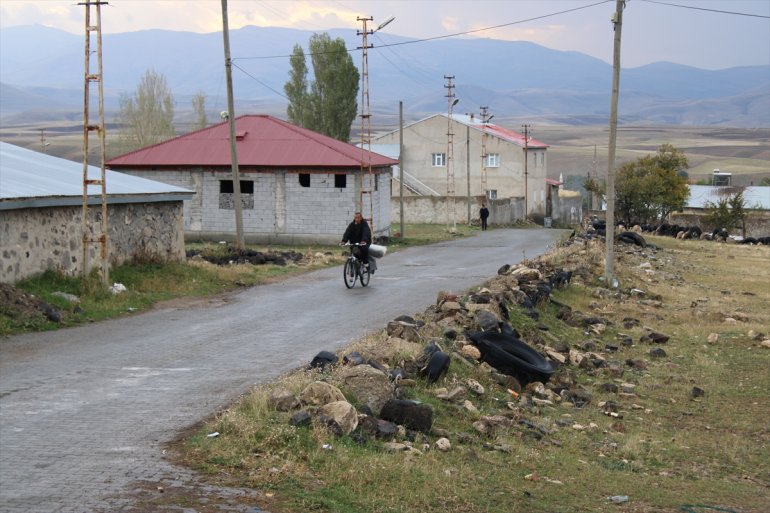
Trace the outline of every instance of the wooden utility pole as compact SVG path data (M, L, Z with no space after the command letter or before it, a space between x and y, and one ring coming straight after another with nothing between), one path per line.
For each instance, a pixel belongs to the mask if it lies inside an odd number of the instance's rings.
M615 13L612 20L614 25L614 48L611 109L610 113L608 171L607 182L607 203L605 243L606 247L605 270L605 282L609 288L613 286L614 245L614 219L615 197L614 183L617 128L617 111L619 91L622 15L626 0L617 0Z
M235 246L237 250L242 250L245 246L243 228L241 193L239 172L236 143L234 103L233 95L232 74L232 66L230 54L228 18L227 9L227 0L221 0L223 25L223 30L227 93L228 97L228 119L230 139L231 161L235 214L236 234Z

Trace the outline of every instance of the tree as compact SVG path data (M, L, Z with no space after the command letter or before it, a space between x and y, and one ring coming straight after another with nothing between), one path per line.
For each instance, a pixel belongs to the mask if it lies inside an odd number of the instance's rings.
M332 40L327 33L311 35L309 46L314 77L308 91L307 86L305 58L300 47L296 45L290 59L291 65L290 80L283 86L290 102L286 112L290 120L302 126L345 142L349 140L351 125L357 114L358 107L357 102L360 75L341 38Z
M706 213L704 219L705 224L715 230L725 230L729 231L733 228L740 226L745 237L745 220L748 214L744 196L743 195L744 189L730 191L715 202L707 201L705 205L706 209Z
M305 127L305 119L308 113L307 108L308 101L307 66L304 52L300 45L295 45L290 60L290 64L291 68L289 81L284 86L284 90L290 103L287 107L287 116L290 123Z
M619 219L629 224L633 222L661 222L672 212L683 208L689 195L687 180L683 173L689 166L687 158L683 152L668 144L663 144L656 155L641 157L637 161L624 164L617 171L615 184L616 208Z
M123 93L120 99L120 107L117 120L121 127L119 137L122 151L130 151L163 141L175 136L175 131L173 126L174 108L174 98L168 87L164 74L149 70L142 76L133 97Z
M208 119L206 114L205 107L206 96L204 92L201 91L195 95L192 100L193 111L194 111L196 118L196 129L202 129L208 127Z

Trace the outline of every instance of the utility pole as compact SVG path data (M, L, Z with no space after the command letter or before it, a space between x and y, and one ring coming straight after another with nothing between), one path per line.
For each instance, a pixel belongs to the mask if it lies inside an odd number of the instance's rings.
M403 201L404 179L404 158L403 151L404 153L403 136L403 102L399 100L399 175L399 182L400 226L400 230L401 238L404 239L404 206Z
M607 207L605 244L606 248L605 269L605 282L609 288L613 286L614 246L614 219L615 197L614 183L617 128L618 103L620 72L620 61L622 16L625 5L625 0L616 0L616 10L612 20L614 27L614 49L611 105L607 186Z
M232 75L232 64L230 54L228 17L227 8L227 0L221 0L223 25L224 50L226 74L226 83L228 99L228 118L230 141L231 164L235 213L236 233L235 245L237 250L243 250L245 246L244 239L241 194L239 171L237 153L235 129L235 120Z
M467 223L469 227L471 223L471 187L470 164L470 127L468 124L466 127L466 162L467 184Z
M525 142L524 151L524 200L525 198L524 207L524 220L528 219L528 143L530 139L529 132L530 124L523 124L522 126L524 129L524 144Z
M444 75L444 79L448 81L444 86L447 90L448 111L447 146L446 162L447 170L447 206L447 226L449 230L450 214L450 202L451 204L451 211L452 231L456 230L455 207L455 184L454 169L453 146L453 118L452 120L453 107L458 103L459 99L455 98L452 81L456 76L448 76Z
M490 118L488 114L488 107L484 106L479 107L481 111L482 127L482 141L481 164L481 191L486 199L487 193L487 148L488 134L486 128Z
M89 0L79 4L86 6L85 19L85 52L83 150L82 213L82 267L84 279L88 274L89 244L100 244L100 275L102 283L106 285L109 281L109 263L108 216L105 159L106 150L105 137L102 51L101 6L108 3L96 0ZM100 178L92 178L88 176L89 141L91 133L96 133L99 139L100 161ZM99 229L92 225L88 198L89 188L93 185L100 186L101 210ZM97 122L93 123L90 118L90 82L98 83L98 99L99 117ZM91 73L91 32L96 34L96 73ZM96 8L96 24L91 23L91 6Z
M361 183L358 209L370 225L373 238L377 230L374 224L374 204L373 200L374 190L374 182L373 169L371 163L371 117L369 95L368 49L372 47L368 42L368 36L373 34L375 30L367 29L367 22L373 21L373 17L358 17L357 21L362 23L363 29L357 31L357 35L362 36L362 46L358 48L362 50L362 58L361 77L362 81L361 92L361 116L361 145L360 177ZM364 206L368 206L368 217L366 214Z

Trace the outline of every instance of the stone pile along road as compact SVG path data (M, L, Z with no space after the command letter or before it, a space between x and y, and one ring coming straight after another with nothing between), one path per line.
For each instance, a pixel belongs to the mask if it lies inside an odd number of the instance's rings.
M164 457L164 447L181 431L217 411L256 384L264 383L309 362L319 350L335 351L368 332L380 329L398 315L418 313L434 302L439 290L459 293L496 275L497 268L545 253L565 231L543 229L498 229L443 243L406 249L382 258L368 288L345 289L341 266L293 277L279 283L254 287L229 295L76 328L0 339L0 513L118 511L132 507L125 490L134 482L172 478L183 481L195 478L189 470L173 466Z

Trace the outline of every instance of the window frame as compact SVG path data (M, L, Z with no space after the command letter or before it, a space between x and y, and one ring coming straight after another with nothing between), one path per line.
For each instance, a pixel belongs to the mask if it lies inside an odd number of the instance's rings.
M431 155L431 167L446 167L447 158L446 157L446 153L438 152L433 152ZM441 163L436 163L439 162Z

